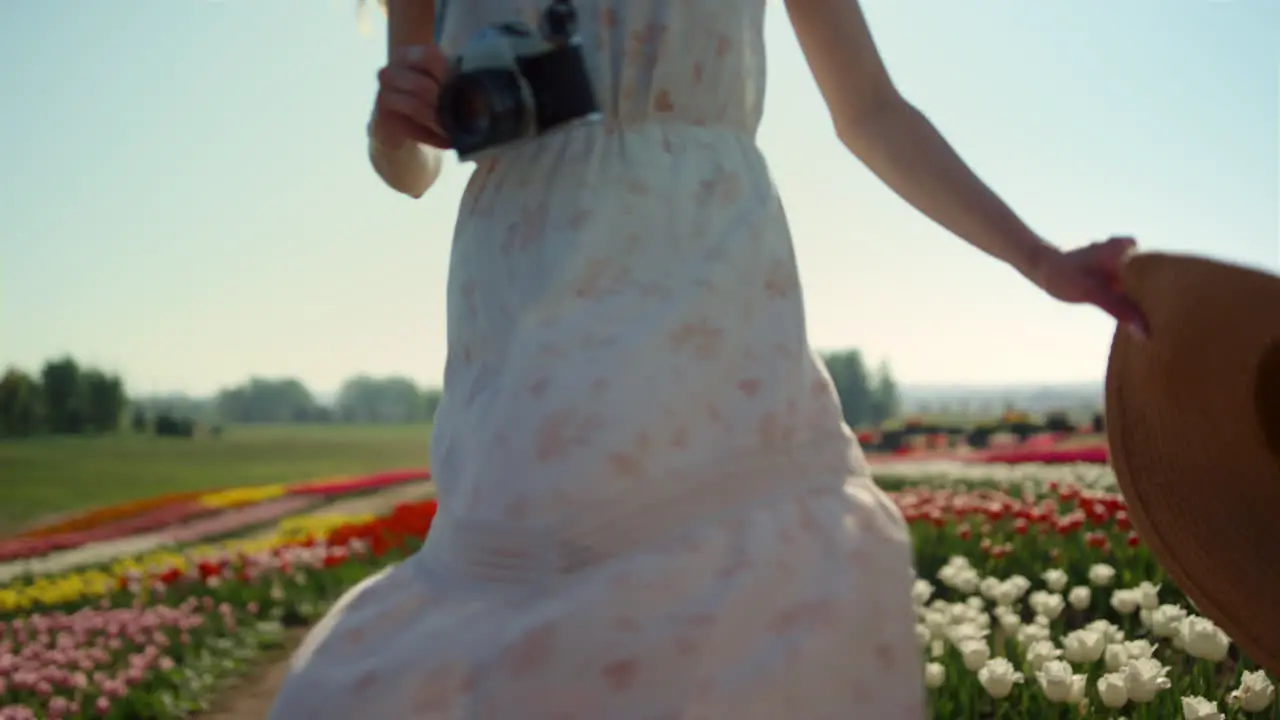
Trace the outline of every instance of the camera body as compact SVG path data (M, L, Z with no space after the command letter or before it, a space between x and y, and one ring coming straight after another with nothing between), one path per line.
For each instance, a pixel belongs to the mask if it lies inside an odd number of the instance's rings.
M439 124L462 160L473 159L484 152L526 140L574 122L599 119L600 109L576 29L576 14L570 0L554 0L544 13L538 32L520 22L489 25L472 37L452 61L451 75L440 87L437 111Z

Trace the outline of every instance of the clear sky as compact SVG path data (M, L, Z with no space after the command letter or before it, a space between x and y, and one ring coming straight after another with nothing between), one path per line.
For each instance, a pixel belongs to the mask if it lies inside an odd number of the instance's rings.
M383 187L366 163L363 131L384 49L381 22L361 36L348 0L2 0L0 12L0 362L35 369L50 355L67 352L121 373L132 391L207 393L255 374L296 376L325 393L355 372L402 373L434 385L441 377L444 355L444 289L448 246L468 166L451 165L427 198L414 202ZM891 71L906 95L929 115L985 179L1043 235L1072 246L1111 233L1135 233L1147 248L1192 251L1273 269L1280 267L1280 77L1280 0L866 0L866 11ZM837 141L779 2L769 8L770 86L760 140L788 209L798 249L813 341L822 349L857 345L873 359L888 359L905 382L1004 383L1100 379L1112 327L1098 311L1055 305L1014 273L939 230L883 188Z

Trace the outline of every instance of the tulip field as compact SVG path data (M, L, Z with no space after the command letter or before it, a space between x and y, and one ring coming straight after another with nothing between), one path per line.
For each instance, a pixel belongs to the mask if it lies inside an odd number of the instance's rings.
M1167 580L1131 527L1110 471L1098 464L965 464L896 462L879 468L878 478L910 523L916 547L917 578L913 591L924 682L934 717L942 719L1047 718L1209 719L1278 717L1273 680L1257 668ZM434 498L405 502L382 514L346 515L324 511L327 496L374 487L377 483L343 480L184 497L68 520L64 529L38 529L26 535L33 542L130 521L154 534L151 523L135 519L171 505L205 508L168 529L169 542L97 562L11 578L0 585L0 718L114 718L122 720L196 718L238 691L235 679L264 674L258 659L284 643L290 628L307 628L346 588L414 551L429 533L436 508ZM237 715L247 720L263 717L263 707Z

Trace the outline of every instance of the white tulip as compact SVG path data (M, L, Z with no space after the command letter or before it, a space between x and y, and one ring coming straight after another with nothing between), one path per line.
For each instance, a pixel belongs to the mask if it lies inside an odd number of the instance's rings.
M1126 589L1118 589L1112 592L1110 600L1111 607L1118 613L1122 615L1130 615L1137 611L1140 605L1140 599L1136 593L1132 590Z
M1230 638L1209 619L1198 616L1191 616L1181 620L1178 633L1182 649L1193 657L1217 663L1226 658L1230 648Z
M1033 591L1028 598L1028 603L1035 612L1050 621L1060 616L1066 605L1065 600L1061 594L1042 591Z
M988 600L995 602L1001 589L1002 583L1000 579L993 576L987 576L982 578L979 584L979 593Z
M959 572L955 580L953 587L957 591L967 595L977 592L981 577L977 570L969 569Z
M1002 657L990 658L977 674L978 680L986 692L996 700L1007 698L1015 684L1020 684L1025 680L1022 673L1018 672L1008 660Z
M1058 703L1067 703L1072 701L1073 697L1083 697L1087 676L1083 674L1075 674L1071 665L1063 660L1049 660L1036 673L1036 678L1047 699L1051 702Z
M1066 572L1058 568L1052 568L1043 572L1041 576L1049 590L1056 593L1061 593L1065 588L1069 578Z
M915 624L915 631L916 637L921 649L927 648L932 638L932 633L926 625L919 623Z
M969 640L982 640L989 634L986 629L977 624L968 622L962 622L947 627L945 631L945 637L952 644L958 647L963 642Z
M1240 686L1230 694L1228 700L1230 704L1237 706L1245 712L1255 713L1263 711L1273 702L1275 695L1275 687L1262 670L1243 672Z
M1107 645L1107 639L1100 633L1086 629L1080 629L1068 633L1062 640L1065 658L1072 663L1089 663L1097 661L1102 657Z
M1145 639L1136 639L1123 643L1130 660L1148 658L1153 658L1157 646Z
M1128 703L1129 698L1124 673L1110 672L1100 676L1096 684L1098 694L1103 705L1112 709L1118 709Z
M1024 576L1015 574L1006 579L1003 584L1008 590L1015 593L1019 600L1032 586L1031 581Z
M1153 658L1142 658L1129 661L1124 671L1126 689L1131 701L1138 703L1150 703L1158 693L1171 687L1171 683L1167 677L1169 669Z
M1027 665L1034 671L1038 670L1045 663L1053 660L1057 660L1062 654L1062 650L1056 647L1051 640L1039 640L1030 644L1026 649L1024 654Z
M991 648L985 640L973 639L966 639L956 646L960 653L965 667L972 672L978 672L991 657Z
M1087 586L1075 586L1067 593L1067 600L1071 607L1078 611L1082 611L1086 609L1090 606L1092 599L1092 590Z
M1186 609L1176 605L1166 604L1158 607L1152 611L1150 627L1153 634L1158 637L1171 638L1178 634L1180 625L1187 616Z
M1002 631L1009 635L1015 635L1018 631L1022 624L1020 616L1017 613L1006 607L998 606L994 612L998 623Z
M934 585L927 580L923 579L916 579L913 584L911 593L913 601L917 606L922 607L930 600L935 590Z
M1051 635L1050 630L1046 627L1032 623L1028 623L1023 625L1018 629L1016 637L1017 642L1021 647L1026 647L1039 640L1048 640Z
M946 612L937 610L929 610L924 613L924 624L934 636L939 636L944 635L951 624L950 618Z
M1102 562L1091 566L1088 571L1088 579L1090 584L1096 587L1109 587L1114 581L1116 574L1115 568Z
M1133 590L1137 595L1140 607L1147 610L1153 610L1160 605L1158 593L1161 586L1147 581L1141 581Z
M1130 658L1125 645L1121 643L1113 643L1107 645L1104 655L1104 663L1108 671L1113 673L1122 669L1126 665Z
M937 572L937 579L946 586L964 594L971 594L977 590L981 580L981 576L972 566L969 560L963 556L957 556L950 557L947 563Z
M1200 696L1186 696L1181 699L1184 720L1223 720L1225 716L1220 712L1216 703Z
M1107 620L1099 618L1088 623L1083 628L1099 633L1110 642L1114 643L1123 642L1125 638L1123 629Z
M945 683L946 673L945 666L937 662L931 662L925 663L925 684L928 689L936 689L940 687Z

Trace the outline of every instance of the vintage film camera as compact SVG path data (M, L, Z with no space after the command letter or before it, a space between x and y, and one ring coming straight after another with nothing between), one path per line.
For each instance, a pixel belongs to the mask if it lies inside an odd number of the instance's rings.
M577 31L577 12L570 0L553 0L545 10L537 32L522 23L504 23L488 26L472 37L452 61L452 73L439 90L438 122L462 160L472 159L483 152L532 138L575 122L600 119L600 110Z

